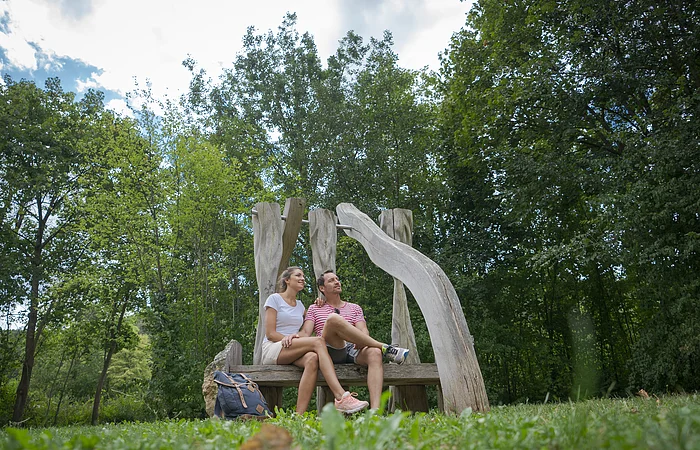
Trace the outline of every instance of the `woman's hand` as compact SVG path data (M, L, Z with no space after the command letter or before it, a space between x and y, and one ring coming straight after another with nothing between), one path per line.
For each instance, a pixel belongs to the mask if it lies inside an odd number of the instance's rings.
M282 345L282 347L285 348L291 347L293 338L299 338L299 334L289 334L291 335L284 336L282 340L281 339Z
M324 306L326 302L324 298L318 297L314 302L315 306L320 308Z

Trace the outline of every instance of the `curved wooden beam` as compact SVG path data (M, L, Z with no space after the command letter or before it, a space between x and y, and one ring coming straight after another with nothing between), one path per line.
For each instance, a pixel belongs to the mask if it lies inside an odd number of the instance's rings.
M349 203L340 203L336 209L340 222L352 226L352 230L345 230L346 234L361 243L374 263L389 274L403 282L413 294L424 316L430 336L441 381L445 411L459 413L468 407L480 412L489 411L489 404L482 376L473 346L473 338L470 334L465 317L455 290L448 278L437 264L413 248L389 237L366 215Z

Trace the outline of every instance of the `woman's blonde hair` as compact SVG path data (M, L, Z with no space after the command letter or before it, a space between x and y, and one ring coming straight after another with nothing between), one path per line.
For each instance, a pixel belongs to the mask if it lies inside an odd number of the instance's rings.
M286 281L290 279L291 275L297 270L304 271L298 266L290 266L283 271L278 280L277 285L277 293L285 292L287 287Z

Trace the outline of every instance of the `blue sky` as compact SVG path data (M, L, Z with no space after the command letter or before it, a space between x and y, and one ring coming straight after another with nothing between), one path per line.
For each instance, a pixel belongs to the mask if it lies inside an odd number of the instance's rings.
M124 97L137 83L143 85L149 79L155 96L175 95L187 89L190 73L180 64L190 54L213 78L231 64L241 47L241 39L247 27L252 25L260 31L277 28L288 10L298 15L297 29L313 35L323 61L336 50L337 42L351 29L367 40L371 37L381 37L384 30L392 31L401 66L411 68L438 67L438 54L448 46L451 35L462 27L471 3L454 0L261 0L253 1L201 0L0 0L0 74L33 80L41 86L48 77L59 76L66 90L82 93L89 87L104 91L108 106L118 111L126 111Z

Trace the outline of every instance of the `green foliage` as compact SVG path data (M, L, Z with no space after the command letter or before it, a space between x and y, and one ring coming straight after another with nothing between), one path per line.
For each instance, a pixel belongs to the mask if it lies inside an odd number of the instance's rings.
M698 379L690 368L698 363L697 331L698 291L694 269L697 265L698 193L698 151L698 59L690 57L700 51L698 9L694 2L644 2L536 1L513 4L484 0L475 4L464 29L453 37L451 48L443 59L440 108L441 162L447 176L449 200L445 203L441 263L453 271L467 317L478 317L473 328L491 401L498 403L541 397L546 392L563 399L578 391L579 380L593 381L587 392L603 393L643 387L660 391L698 389Z
M700 400L695 396L660 397L658 401L639 399L593 400L576 403L558 403L546 405L523 405L499 407L487 414L472 413L468 408L459 416L448 416L436 413L410 415L399 412L387 415L371 411L344 418L331 407L325 408L320 417L310 412L300 416L283 412L267 422L285 428L300 448L338 449L342 448L375 449L409 448L414 449L447 448L651 448L679 449L696 448L700 443ZM52 448L64 446L82 448L237 448L260 429L261 425L258 421L222 421L218 420L190 421L180 420L116 425L110 424L99 427L72 427L23 430L8 428L0 433L0 445L4 448Z

